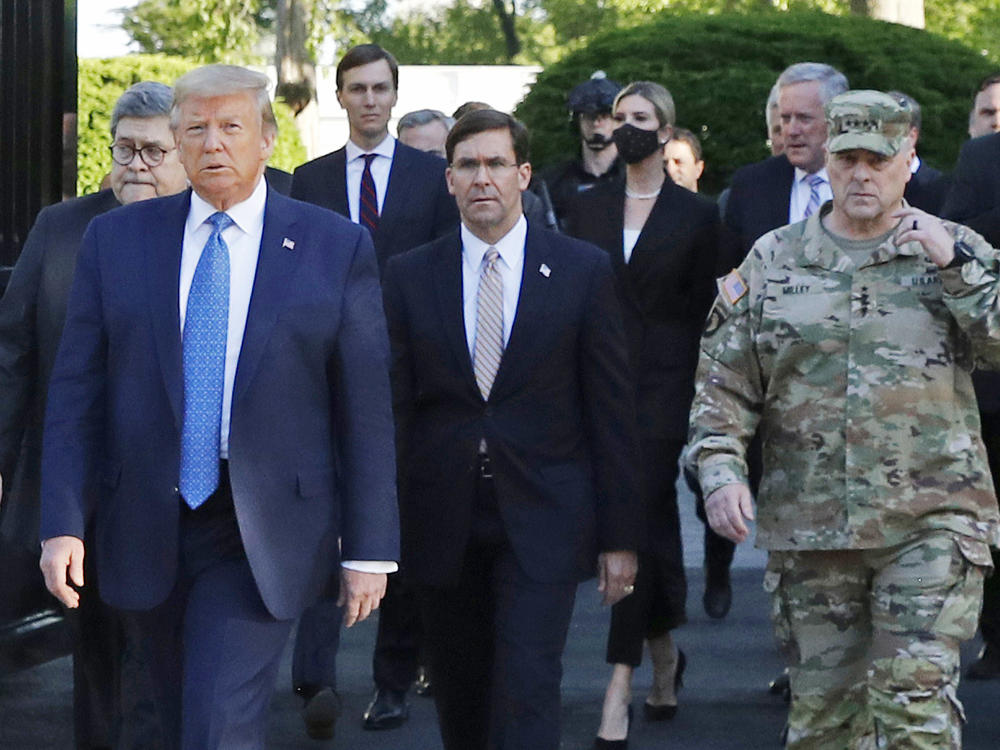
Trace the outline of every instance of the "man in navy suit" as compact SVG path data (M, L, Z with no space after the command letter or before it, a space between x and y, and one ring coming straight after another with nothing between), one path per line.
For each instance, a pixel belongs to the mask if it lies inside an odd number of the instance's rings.
M347 51L336 70L337 99L347 114L350 130L349 142L341 149L296 168L291 196L334 210L371 231L380 270L390 257L453 231L458 223L457 208L445 185L445 160L405 145L388 134L388 124L398 91L398 64L391 54L377 45L364 43ZM420 646L420 630L415 601L403 571L391 577L379 616L379 628L373 659L375 693L363 716L364 727L372 730L397 728L408 718L407 693L417 675ZM332 718L311 706L315 694L336 685L336 656L339 643L340 612L335 608L336 592L332 590L303 616L297 633L293 667L293 687L305 700L306 729L310 736L323 739L332 735Z
M0 306L0 419L0 494L6 493L0 532L0 545L30 545L30 555L37 555L42 428L48 382L62 331L78 250L87 225L96 216L132 202L179 193L187 185L168 122L173 90L163 83L144 81L131 86L116 102L110 117L112 167L109 189L47 207L40 212L27 238ZM153 723L146 720L149 697L141 668L117 614L99 599L93 566L88 559L87 572L92 584L83 593L80 607L68 616L74 630L74 733L77 749L157 747Z
M847 78L829 65L811 62L792 64L782 72L777 80L778 106L784 150L782 154L741 168L734 173L723 219L732 236L720 252L720 259L726 270L738 266L759 237L775 228L799 221L815 211L832 196L824 163L826 132L824 105L836 95L848 90Z
M555 750L559 747L561 659L578 582L598 571L606 604L632 593L642 519L637 475L638 437L623 325L609 255L591 245L529 225L522 215L521 193L530 182L526 129L506 113L483 109L460 118L447 139L449 189L455 196L463 219L459 231L390 260L384 276L385 309L390 332L404 565L417 587L445 750Z
M269 191L262 175L277 133L264 75L232 66L205 66L177 80L170 123L193 191L126 207L95 218L83 239L65 329L50 385L43 452L41 564L49 590L70 608L78 605L84 554L94 555L105 600L133 618L148 656L168 749L263 748L267 710L281 653L295 619L315 598L339 562L348 626L370 614L384 593L385 575L354 570L352 561L392 561L397 557L398 535L386 338L374 252L367 234L338 216ZM97 533L86 551L82 539L91 518Z

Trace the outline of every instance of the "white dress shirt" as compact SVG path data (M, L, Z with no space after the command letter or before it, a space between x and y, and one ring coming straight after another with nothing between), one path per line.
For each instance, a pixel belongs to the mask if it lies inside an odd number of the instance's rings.
M910 165L911 174L915 174L919 169L921 165L921 161L919 156L914 155Z
M392 135L387 135L381 143L370 151L365 151L348 139L346 146L346 181L348 202L351 220L356 223L360 223L359 213L361 180L365 162L362 157L368 153L378 154L371 164L371 171L375 186L379 215L382 214L396 142Z
M623 252L625 264L629 264L632 253L641 233L642 229L631 229L625 228L623 231Z
M796 166L791 192L789 207L789 223L795 223L805 218L804 214L809 201L811 190L809 183L810 174ZM826 168L824 167L815 173L825 181L819 187L820 205L832 199L833 197Z
M495 247L500 255L497 264L503 287L503 340L505 348L510 336L518 303L523 269L527 222L522 214L512 229L496 243L491 245L476 237L463 223L461 229L464 321L470 357L474 354L477 317L477 296L484 255L490 247Z
M220 439L220 458L229 459L228 444L234 380L243 338L256 271L263 230L267 190L266 179L260 179L252 194L244 201L224 211L234 222L221 233L229 250L230 266L230 295ZM186 308L195 270L203 249L212 232L212 226L206 220L218 210L192 191L190 208L184 230L179 282L179 311L182 337L186 314ZM342 567L369 573L390 573L398 569L397 563L390 561L342 561Z

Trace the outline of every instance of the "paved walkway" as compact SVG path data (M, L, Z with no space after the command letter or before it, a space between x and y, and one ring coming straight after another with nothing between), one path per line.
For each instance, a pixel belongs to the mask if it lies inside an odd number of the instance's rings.
M700 525L690 512L691 502L687 496L681 498L689 579L689 622L675 633L689 660L677 718L671 722L650 725L638 715L630 742L631 750L776 750L785 712L784 703L766 692L766 684L782 667L773 647L767 615L767 595L760 589L762 554L749 548L739 550L734 578L736 594L733 610L724 621L710 620L701 610ZM411 721L402 729L376 733L362 731L360 717L370 693L370 656L375 633L374 623L367 622L345 633L341 658L341 686L345 709L334 742L308 741L300 724L297 701L290 693L290 658L287 653L273 706L268 748L277 750L441 750L431 700L413 696ZM0 680L0 750L70 750L73 744L70 713L71 679L69 659L62 659ZM602 663L608 611L600 607L593 581L581 586L565 659L564 693L564 749L589 750L597 726L608 667ZM1000 745L1000 682L980 683L964 682L960 690L970 720L965 733L965 750L996 750ZM652 680L647 663L637 672L634 702L638 710ZM966 660L972 656L978 644L970 644L965 651Z

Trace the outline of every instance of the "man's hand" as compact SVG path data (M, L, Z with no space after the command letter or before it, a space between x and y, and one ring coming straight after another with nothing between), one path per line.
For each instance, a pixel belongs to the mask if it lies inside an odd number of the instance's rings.
M753 520L755 516L752 497L749 487L744 484L727 484L713 491L705 500L705 512L711 528L717 533L737 543L744 541L750 532L744 520Z
M902 243L914 241L920 242L931 261L941 268L946 266L954 259L954 248L955 240L937 217L913 207L908 207L896 211L892 214L893 218L902 219L901 224L896 236L897 243Z
M602 603L609 606L613 605L628 595L632 593L638 566L636 554L634 551L612 551L599 554L598 561L598 591L603 594Z
M365 619L377 608L386 591L387 575L383 573L368 573L341 567L341 582L337 605L345 608L343 621L346 628Z
M72 583L78 587L84 587L83 561L84 557L84 542L75 536L59 536L46 539L42 544L42 552L40 563L47 589L53 595L68 608L75 608L79 606L79 593L67 584L67 572Z

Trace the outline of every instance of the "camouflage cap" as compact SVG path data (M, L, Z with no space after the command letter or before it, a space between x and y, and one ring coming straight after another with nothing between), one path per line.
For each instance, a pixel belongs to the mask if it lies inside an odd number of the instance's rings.
M836 96L825 106L828 130L827 150L831 153L854 149L863 149L887 156L894 156L901 150L910 132L912 123L912 112L907 102L879 91L869 90L853 90Z

